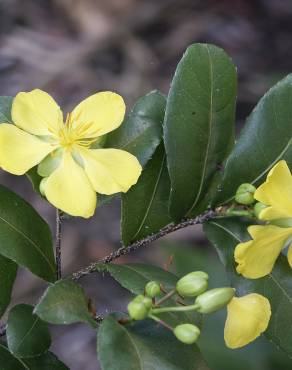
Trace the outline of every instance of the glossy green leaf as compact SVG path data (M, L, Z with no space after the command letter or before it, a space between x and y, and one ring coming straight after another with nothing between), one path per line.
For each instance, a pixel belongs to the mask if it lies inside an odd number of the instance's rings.
M193 216L197 214L200 201L205 197L220 166L232 148L234 141L234 122L236 95L236 70L232 62L222 49L209 44L194 44L188 48L177 68L172 82L167 102L164 125L164 136L168 165L172 188L170 200L170 212L177 221L186 216Z
M0 369L3 370L25 370L29 369L23 362L12 355L9 351L4 345L0 344Z
M168 207L170 188L170 182L166 162L166 156L162 143L157 149L152 159L148 162L137 183L126 193L122 195L122 219L121 223L122 239L125 246L135 241L142 239L151 234L156 232L172 221L168 211Z
M5 187L0 185L0 254L16 262L17 264L28 268L31 272L47 281L55 281L55 265L51 232L47 224L34 209L33 207L13 192Z
M13 97L7 96L0 96L0 124L3 123L13 123L12 121L11 114L11 110L13 99Z
M55 355L49 352L45 354L36 357L23 359L18 358L14 357L4 345L0 344L0 370L69 370L69 368L59 361Z
M31 357L38 356L48 351L51 344L51 339L47 324L42 321L37 315L33 314L33 307L26 304L20 304L15 306L10 310L7 323L7 329L6 334L9 351L17 357Z
M250 239L246 229L251 223L237 218L222 218L207 222L204 226L204 230L208 238L214 245L218 252L220 258L227 270L231 283L236 289L239 296L254 292L261 294L269 299L272 309L272 314L268 329L264 334L292 358L292 333L291 329L292 315L292 294L291 269L288 264L287 258L283 256L279 257L272 272L268 276L258 279L246 279L236 273L233 253L237 244Z
M196 345L184 345L176 339L172 332L164 328L149 320L128 325L120 325L112 316L108 316L101 325L98 332L98 355L101 365L101 370L157 370L206 370L208 369Z
M127 290L134 294L141 294L144 292L144 288L147 283L152 280L155 280L164 285L165 289L170 290L174 288L178 279L178 277L171 273L159 267L152 265L136 263L131 263L127 264L101 264L97 265L97 271L106 271Z
M69 370L69 368L63 363L53 354L49 352L45 354L37 357L26 359L22 359L22 360L25 364L29 370Z
M36 306L34 312L43 320L53 324L70 324L78 322L84 322L94 327L97 325L88 310L88 301L81 286L70 280L61 280L47 288L39 303Z
M10 302L13 285L16 277L17 271L17 264L3 256L0 255L0 293L1 291L0 298L0 317L3 315L6 309Z
M221 185L216 200L216 204L223 203L232 199L238 186L243 183L251 183L257 185L263 182L269 170L281 159L285 159L292 168L292 73L279 82L267 92L259 102L247 120L246 124L230 156L227 160Z
M166 101L164 96L158 91L153 91L138 100L134 107L126 119L118 129L108 134L105 147L126 150L137 157L143 167L151 157L161 140L162 132L162 125L164 117L165 107Z

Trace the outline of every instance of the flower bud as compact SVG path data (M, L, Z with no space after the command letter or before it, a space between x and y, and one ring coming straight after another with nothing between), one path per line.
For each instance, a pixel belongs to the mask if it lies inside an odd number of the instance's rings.
M148 308L150 309L152 306L152 301L149 297L145 297L146 296L142 295L143 294L137 296L132 300L136 302L142 303Z
M141 320L145 319L148 315L149 312L152 305L152 300L148 297L144 297L143 295L139 295L133 299L128 305L128 312L130 317L135 320Z
M177 282L176 286L176 290L181 296L186 297L193 297L198 295L202 293L207 289L208 285L208 281L209 275L204 272L200 271L196 271L188 274L183 277Z
M259 216L262 210L268 207L264 204L260 202L257 202L254 206L254 213L257 219L258 217L259 219Z
M153 298L160 294L161 291L159 283L155 281L151 281L147 283L145 287L145 292L148 297Z
M227 305L233 297L235 293L235 289L226 287L227 288L217 288L209 290L202 294L198 296L195 302L196 305L198 305L197 311L204 314L211 313L216 311L219 310Z
M239 186L236 192L235 199L236 202L243 205L250 205L254 203L254 194L256 190L256 189L253 185L248 183L244 183Z
M186 344L192 344L196 342L200 334L200 330L197 326L190 324L183 324L176 326L173 331L177 339L182 342Z
M44 197L46 196L45 193L45 185L48 179L48 177L44 178L43 178L40 183L39 185L39 189L42 196Z

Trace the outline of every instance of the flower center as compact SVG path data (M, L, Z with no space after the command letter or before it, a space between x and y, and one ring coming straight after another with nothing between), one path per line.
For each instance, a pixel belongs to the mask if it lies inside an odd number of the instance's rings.
M97 138L92 139L86 138L86 134L91 125L91 122L83 124L77 123L74 119L73 121L70 112L67 116L66 121L62 128L59 129L58 136L60 146L66 149L71 149L75 146L89 147Z

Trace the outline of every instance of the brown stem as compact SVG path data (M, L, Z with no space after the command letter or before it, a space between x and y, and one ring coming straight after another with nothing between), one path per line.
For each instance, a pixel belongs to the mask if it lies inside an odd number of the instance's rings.
M84 276L85 276L96 271L97 264L102 263L106 264L111 262L116 259L120 258L121 256L126 255L135 251L143 247L147 246L153 242L173 232L186 227L193 225L200 224L216 216L216 212L209 210L193 219L189 219L185 220L178 224L171 223L163 228L158 232L138 241L131 244L127 247L123 246L117 250L82 269L73 274L71 278L74 280L78 280Z
M70 277L74 280L78 280L84 276L85 276L96 271L96 265L99 263L109 263L116 259L120 257L131 253L142 247L148 246L152 242L161 238L173 232L191 225L201 224L206 221L207 221L219 215L215 212L210 210L192 219L185 220L178 224L173 223L168 225L155 234L149 236L126 247L122 247L117 250L84 268L78 271ZM57 209L56 216L56 256L57 274L57 278L60 279L61 277L61 226L62 216L61 212ZM2 325L4 326L0 326L0 337L1 337L6 335L6 325ZM95 319L97 323L101 323L103 319L103 316L96 315ZM171 330L173 329L166 324L165 322L161 322L159 323ZM161 287L162 291L167 292Z
M56 233L55 250L56 270L57 268L56 274L57 280L61 279L62 277L62 273L61 254L61 249L62 229L62 214L60 210L58 209L56 209Z

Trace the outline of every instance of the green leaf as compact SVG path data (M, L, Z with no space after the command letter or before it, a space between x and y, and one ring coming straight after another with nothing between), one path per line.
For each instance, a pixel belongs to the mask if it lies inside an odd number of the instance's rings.
M69 368L58 359L53 353L49 352L45 354L40 356L28 359L23 359L23 361L29 370L69 370Z
M26 370L28 369L21 360L19 360L11 354L7 348L4 345L0 344L0 369L3 370Z
M17 195L5 187L0 184L0 254L16 262L17 264L28 268L31 272L47 281L55 281L55 265L51 232L47 224L34 209L33 207Z
M122 149L129 152L137 157L141 165L144 166L151 157L161 140L162 132L162 124L164 117L165 107L166 101L164 96L158 91L153 91L138 100L128 117L118 129L108 134L105 147Z
M55 355L49 352L43 355L32 358L23 359L19 359L13 356L9 351L4 345L0 344L0 370L69 370L69 368L59 361Z
M239 296L254 292L261 294L269 299L272 309L272 314L268 329L264 334L292 358L292 333L291 329L292 315L292 296L291 269L288 264L287 258L282 255L278 258L273 270L268 276L258 279L246 279L236 273L233 253L235 248L238 243L249 240L250 238L247 232L247 228L251 222L235 218L223 218L210 221L204 224L204 230L208 238L214 245L218 252L220 258L227 270L231 283L236 289Z
M127 245L134 241L142 239L151 234L156 232L172 221L168 211L168 205L170 189L170 183L166 163L166 157L163 145L162 143L157 149L152 159L148 162L137 183L126 193L122 195L122 216L121 227L123 244Z
M61 280L47 288L39 303L36 306L34 312L43 320L53 324L70 324L78 322L83 322L87 323L93 327L96 327L96 323L88 311L88 301L81 286L70 280Z
M7 332L6 332L8 347L11 353L18 357L31 357L38 356L46 352L49 348L51 344L51 339L47 324L42 321L37 315L33 314L33 307L25 304L20 304L15 306L10 310L7 325Z
M232 62L222 49L209 44L194 44L188 48L177 68L172 82L167 102L164 126L164 138L171 184L170 210L172 215L177 221L186 216L193 216L197 214L199 204L209 190L217 170L232 148L234 141L234 122L236 95L236 70Z
M128 264L97 264L97 271L104 271L109 272L111 276L125 288L134 294L142 294L147 283L152 280L156 280L157 282L162 283L166 290L170 290L174 288L178 279L174 274L153 265L142 264L138 263L132 263Z
M7 96L0 96L0 124L3 123L13 123L12 121L11 114L11 110L13 99L13 97Z
M263 182L268 172L279 160L284 159L292 166L292 73L279 82L266 93L259 102L247 120L246 124L230 156L227 160L222 181L216 200L216 204L225 203L233 198L238 186L243 183L251 183L257 185Z
M6 310L6 309L10 302L13 285L16 277L17 271L17 264L3 256L0 255L0 293L1 291L0 298L0 317L3 315Z
M152 370L156 369L163 370L206 370L208 369L196 345L185 345L178 341L172 333L153 322L149 320L125 326L120 324L112 317L108 316L101 324L98 334L98 355L101 365L101 370Z

